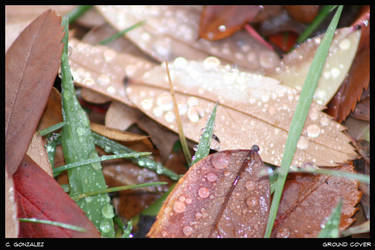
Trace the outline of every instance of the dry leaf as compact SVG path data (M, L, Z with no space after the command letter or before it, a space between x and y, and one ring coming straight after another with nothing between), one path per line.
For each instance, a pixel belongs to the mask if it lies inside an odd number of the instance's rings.
M61 95L59 91L55 88L53 87L51 90L44 112L41 118L38 126L38 130L41 130L63 121L62 113L61 100Z
M91 28L97 26L103 25L106 22L104 18L99 14L95 8L91 8L87 11L74 22L76 23L87 28Z
M258 174L264 167L255 147L251 150L242 150L222 151L208 156L192 166L188 171L178 182L164 203L148 235L150 237L221 237L225 238L244 237L263 237L266 226L269 211L270 199L269 178L259 178Z
M83 99L87 102L98 104L103 104L111 101L112 100L108 97L93 91L91 89L85 88L81 88L80 92L82 99Z
M123 87L125 78L128 77L132 77L136 78L143 74L146 70L151 68L154 64L148 62L142 59L126 54L121 54L105 46L96 45L96 46L80 42L75 39L71 39L68 44L72 49L72 53L69 58L72 73L75 83L82 87L87 88L115 100L121 101L128 105L132 105L130 101L127 98Z
M5 170L5 238L15 238L18 236L19 228L19 223L17 219L17 205L15 200L14 185L12 177L8 174L7 167Z
M142 114L139 110L135 109L116 101L113 101L109 107L106 113L105 120L105 125L110 128L118 129L123 131L126 130L133 124L137 121Z
M360 37L360 32L352 29L353 28L344 28L336 30L326 61L325 65L314 96L314 100L320 104L326 105L341 85L351 65L357 50ZM280 80L281 84L295 88L299 90L301 89L303 85L313 58L323 36L321 35L308 40L283 58L279 67L274 68L273 72L269 72L267 75Z
M216 101L220 104L217 110L216 123L214 134L220 138L220 150L230 149L249 148L254 144L258 144L263 161L276 165L280 164L291 120L299 97L296 90L279 84L277 80L259 75L252 74L221 66L217 58L209 57L202 63L178 58L169 66L175 89L180 114L183 124L185 137L197 142ZM298 145L293 164L300 165L306 161L314 162L320 166L334 166L338 163L347 161L356 156L353 147L349 144L350 140L342 131L345 127L333 121L331 117L321 111L322 106L313 103ZM142 82L128 85L127 92L128 96L137 107L153 119L176 132L175 119L165 71L160 65L143 74Z
M314 20L318 13L319 9L319 5L287 5L283 6L288 12L290 16L291 16L296 20L300 22L305 23L307 24L312 22Z
M29 145L29 147L26 153L34 162L50 176L53 177L52 168L48 159L48 156L46 151L44 147L44 142L42 136L40 136L39 131L35 132Z
M63 45L61 41L63 34L61 23L61 17L57 17L53 11L50 10L45 12L36 19L25 29L8 50L6 54L6 70L5 79L6 83L5 132L6 162L10 176L15 172L25 153L48 99L49 94L57 74L60 63L60 59Z
M185 57L191 60L199 60L203 59L209 55L213 55L231 64L235 64L240 67L259 72L263 72L278 65L280 60L277 54L269 49L258 41L250 36L244 31L239 31L229 38L218 41L209 41L202 39L197 40L198 35L201 7L187 6L126 6L107 6L102 5L96 7L114 28L118 30L122 30L142 20L146 20L145 24L137 28L126 34L126 37L132 41L140 48L154 58L159 61L173 60L177 57Z
M240 5L242 6L234 5L210 5L208 6L204 6L200 18L199 37L209 40L219 40L230 36L241 29L247 23L253 20L261 9L261 5Z
M331 213L333 208L335 208L340 198L343 198L343 204L340 225L340 230L347 228L354 220L352 217L357 210L356 206L361 199L361 193L358 189L359 182L354 180L339 177L323 175L299 174L289 174L283 192L277 216L272 233L272 237L285 238L316 238L321 230L321 226L325 224L327 218ZM354 172L353 165L344 165L334 169L342 171Z
M123 142L127 142L140 141L148 138L148 136L145 136L129 132L123 131L116 129L107 127L103 125L91 122L90 125L91 130L97 133L110 139Z
M337 93L327 105L328 108L327 113L335 118L339 122L344 121L347 117L355 108L358 101L360 100L363 90L368 88L370 80L370 52L369 48L359 51L355 58L347 75Z

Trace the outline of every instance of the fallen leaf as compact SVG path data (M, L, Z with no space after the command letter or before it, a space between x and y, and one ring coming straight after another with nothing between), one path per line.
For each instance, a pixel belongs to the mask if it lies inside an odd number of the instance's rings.
M40 136L39 131L35 132L29 145L28 149L26 153L34 162L50 176L53 177L52 168L49 162L47 153L44 147L44 142L42 136Z
M349 70L356 53L360 37L360 32L356 31L351 28L342 28L337 30L336 30L323 71L314 95L314 100L322 105L326 105L334 95L339 88ZM284 57L281 62L279 67L274 68L272 72L271 71L266 75L280 80L281 84L301 90L316 51L322 38L322 35L309 39L300 46Z
M63 31L61 25L61 17L59 17L52 11L50 10L45 12L36 19L25 29L11 46L6 53L5 84L6 85L5 94L6 98L5 103L5 146L6 150L5 157L10 176L15 172L25 153L42 114L59 67L61 54L63 45L61 41L63 35Z
M97 133L110 139L123 142L127 142L140 141L148 138L148 136L141 135L129 132L107 127L103 125L91 122L90 124L91 130Z
M278 65L280 61L279 56L274 52L243 31L237 32L229 38L217 41L208 41L204 39L197 40L198 36L200 14L202 7L188 6L119 6L101 5L96 7L112 26L118 30L122 30L142 20L146 20L145 24L133 30L125 35L130 40L145 52L160 62L173 60L178 57L184 57L190 60L202 60L211 54L230 64L235 64L239 67L261 73Z
M344 121L347 117L355 108L358 101L360 100L363 90L368 88L370 80L370 52L369 48L362 50L358 52L351 66L347 76L345 78L341 86L335 95L329 103L328 102L327 109L328 107L327 113L336 119L336 121L340 122Z
M118 129L123 131L128 129L132 124L136 123L139 118L142 114L139 110L135 109L117 101L113 101L109 107L106 113L105 120L105 125L108 127Z
M93 90L86 88L81 88L80 92L82 99L83 99L87 102L98 104L103 104L111 101L111 99L110 98L98 93L93 91Z
M221 237L225 238L244 237L263 237L266 226L270 203L270 191L268 178L259 178L257 174L265 167L255 147L251 150L241 150L223 151L210 155L193 165L188 171L178 182L164 203L158 214L157 219L148 234L149 237L190 237L194 238L201 237Z
M12 178L13 177L8 174L7 167L5 170L5 238L15 238L18 236L19 230L19 223L17 219L17 205L15 199L14 187L14 183Z
M87 88L115 100L121 101L128 105L132 106L132 103L129 101L123 88L125 77L132 77L136 78L143 74L146 70L155 65L140 58L129 55L130 54L119 53L105 46L98 45L96 46L81 42L75 39L69 40L69 45L72 49L72 52L69 58L71 70L75 84L85 88Z
M357 28L355 27L359 25L361 28L361 39L359 43L358 48L359 51L366 48L369 48L370 36L370 7L369 5L365 5L363 6L362 6L358 17L354 23L353 22L352 27Z
M106 22L104 18L99 14L95 8L90 8L90 9L77 19L74 22L86 28L90 28L102 25Z
M358 103L357 104L355 109L352 114L353 118L363 120L369 122L370 122L370 98L366 98L366 99Z
M86 217L84 213L52 177L48 175L27 156L25 156L17 171L13 176L15 189L15 194L18 207L18 218L36 218L42 220L56 221L78 226L86 229L86 232L79 232L50 225L35 223L20 223L20 230L19 237L32 238L77 238L100 237L100 235L90 220Z
M209 6L204 6L200 17L199 33L199 37L204 39L211 40L218 40L226 38L230 36L241 29L244 25L252 20L258 13L261 9L261 5L207 5Z
M340 230L347 228L354 220L352 217L357 210L356 206L360 200L362 193L358 190L359 182L354 180L334 176L303 174L289 174L283 192L274 226L272 233L272 237L285 238L316 238L321 230L321 226L325 224L327 218L341 197L343 200L343 204L340 225ZM334 168L341 171L355 172L352 165L344 165Z
M280 164L291 120L299 97L295 89L279 84L277 80L259 75L243 72L230 68L222 66L217 58L209 57L203 62L189 61L179 58L169 65L183 126L185 137L197 142L201 133L201 129L205 127L208 117L215 103L218 102L217 119L214 134L220 139L220 150L244 148L250 148L254 143L260 146L260 155L265 162L278 166ZM345 127L335 122L326 114L321 111L323 106L313 103L303 130L292 165L300 165L306 161L313 161L319 166L334 166L340 162L345 162L351 159L356 155L348 137L342 131ZM148 116L177 133L165 69L161 66L157 66L145 73L141 81L127 86L127 95L133 103Z
M306 24L310 23L314 20L318 13L319 9L319 5L284 5L283 8L287 10L290 16L291 16L296 20L302 23Z
M55 88L53 87L49 95L46 107L41 118L39 122L38 129L38 131L49 127L55 124L59 123L63 121L62 114L61 99L61 95L59 91Z

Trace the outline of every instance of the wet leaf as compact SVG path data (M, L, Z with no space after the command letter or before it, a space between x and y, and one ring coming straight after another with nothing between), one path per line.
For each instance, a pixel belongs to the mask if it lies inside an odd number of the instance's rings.
M334 95L339 88L349 70L356 53L360 37L360 31L355 31L351 28L343 28L337 30L333 39L323 72L318 84L314 97L315 101L322 105L326 105ZM272 73L271 71L268 75L279 80L281 84L301 90L313 58L323 36L318 36L308 40L283 58L280 67L276 67Z
M142 115L137 109L129 107L128 106L116 101L113 101L109 107L106 113L105 121L105 125L108 127L118 129L123 131L127 129L138 120L141 115L142 117Z
M52 168L49 162L47 153L44 147L44 142L41 135L40 136L39 132L35 132L33 136L28 149L26 153L35 163L49 175L52 176Z
M103 125L95 123L90 123L90 126L91 130L110 139L123 142L127 142L140 141L148 138L148 136L141 135L133 133L107 127Z
M321 226L325 224L327 218L336 206L341 197L343 201L340 224L340 230L343 230L353 223L354 219L352 217L358 209L355 207L361 199L361 193L358 189L359 183L360 182L353 180L342 177L322 175L300 174L293 173L288 175L284 188L278 212L272 233L272 237L285 238L316 238L321 230ZM344 165L333 169L355 173L353 165Z
M358 101L360 100L363 90L368 88L370 80L370 52L369 48L359 51L354 60L348 73L341 86L335 95L332 99L327 106L328 108L327 113L335 118L339 122L344 121L347 117L355 108Z
M78 206L65 192L60 186L52 177L48 175L27 156L26 156L20 165L17 172L13 175L18 207L18 217L23 218L36 218L42 220L48 220L60 222L78 226L86 229L86 232L79 232L50 225L35 223L26 223L20 222L20 237L35 238L59 238L72 237L77 238L100 237L100 236L94 225L88 219L83 212Z
M254 142L261 147L260 155L265 162L279 166L293 113L297 103L298 97L297 90L278 84L277 80L271 78L239 71L235 69L222 66L217 58L209 57L203 62L189 61L179 58L174 61L170 68L185 134L186 137L194 141L199 141L200 130L204 127L215 103L219 103L214 134L220 139L220 149L224 150L228 149L249 148ZM292 165L300 165L306 161L313 161L319 166L335 166L337 162L345 162L355 156L353 147L349 144L350 140L342 131L345 127L333 121L329 116L321 111L323 106L313 103L303 130ZM130 84L127 89L128 96L136 106L150 117L173 131L177 131L170 97L168 92L168 85L164 68L158 65L144 74L141 82ZM321 154L322 151L330 153Z
M259 147L255 146L250 150L233 150L223 151L210 155L193 165L179 181L164 203L148 235L150 237L233 237L263 237L266 225L270 202L269 182L267 178L258 178L257 173L263 169L264 165L257 152Z
M61 95L59 91L55 88L53 87L51 90L44 112L40 120L38 127L38 131L45 129L55 124L59 123L63 121L62 114L61 99Z
M209 6L204 6L200 17L199 37L209 40L219 40L230 36L234 33L238 31L247 23L253 20L261 9L260 5L240 5L242 6L234 5L207 5Z
M5 237L8 238L15 238L18 236L19 230L19 224L17 218L17 205L15 199L14 183L12 178L13 177L8 174L7 169L5 169Z
M173 60L177 57L185 57L191 60L200 60L205 58L210 55L214 55L227 63L258 72L263 72L278 65L280 60L277 54L247 34L246 31L239 31L227 39L216 41L208 41L204 39L198 39L198 35L200 15L202 6L153 6L149 5L145 6L106 6L102 5L96 7L99 11L111 25L118 30L122 30L142 20L146 20L145 24L125 35L130 40L145 52L160 62Z
M123 88L125 77L132 77L136 79L148 69L155 65L140 58L129 55L130 54L119 53L105 46L98 45L96 46L81 42L75 39L70 39L69 44L72 52L69 58L71 70L75 84L94 91L115 100L121 101L128 105L132 105L130 101L127 100L126 94Z
M32 22L20 35L8 50L6 54L5 79L5 91L6 95L5 104L5 143L6 151L5 156L9 174L12 175L16 170L23 157L45 107L51 89L58 70L63 45L61 41L63 35L63 31L61 25L61 18L57 16L53 11L50 10L45 12Z

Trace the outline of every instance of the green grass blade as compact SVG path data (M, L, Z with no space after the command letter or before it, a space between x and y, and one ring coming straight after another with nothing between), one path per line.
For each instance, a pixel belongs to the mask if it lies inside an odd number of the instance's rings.
M80 5L65 15L66 18L68 18L69 22L70 25L72 23L81 16L87 11L94 6L90 5Z
M318 236L320 238L338 238L339 236L339 227L341 215L342 201L340 198L338 205L333 210L327 221L324 226L320 232Z
M336 6L337 5L327 5L322 7L318 14L315 18L309 25L300 35L297 39L296 43L299 44L303 43L318 27L322 22L328 15Z
M55 124L49 127L39 131L39 133L41 136L45 136L51 133L56 131L61 128L65 125L65 122L62 122Z
M60 145L61 143L61 135L57 133L52 133L54 134L50 134L47 138L47 143L45 144L45 148L47 153L48 159L51 165L51 166L53 170L55 166L54 161L56 150L57 145Z
M268 219L267 227L265 233L266 238L270 237L278 209L288 171L296 150L296 146L302 131L306 118L307 117L314 93L321 75L329 50L343 7L339 6L333 18L321 43L316 52L305 81L300 96L290 127L280 168L280 174L277 180Z
M53 169L53 176L55 177L59 175L63 171L78 167L84 166L90 164L108 160L111 160L121 158L135 158L148 155L151 155L151 152L137 152L135 153L130 153L114 155L105 155L98 158L93 159L89 159L64 165Z
M194 156L193 155L191 166L208 155L210 151L211 139L212 139L213 131L215 123L217 104L215 104L215 105L212 112L210 117L202 134L201 135L197 149Z
M128 32L136 28L145 24L146 22L147 21L143 20L121 31L120 31L113 35L99 42L99 44L104 45L109 43L121 37Z
M21 222L25 222L38 223L51 225L61 227L67 229L74 230L72 231L85 232L86 230L87 229L77 226L60 222L53 221L47 220L42 220L35 218L19 218L20 223Z
M160 209L163 204L163 203L175 186L175 182L174 184L170 186L167 192L166 192L157 200L148 207L141 212L142 215L155 216L157 215Z
M132 158L131 161L141 167L146 168L155 172L160 175L165 175L174 180L179 180L179 175L169 169L165 167L160 163L155 161L149 157L139 157L137 158ZM131 153L137 152L109 139L94 132L92 132L93 137L95 141L95 144L102 148L105 152L110 153L116 154Z
M65 124L62 129L61 136L62 147L66 164L77 162L88 159L94 159L99 158L95 146L90 127L90 122L86 113L80 105L76 95L69 64L68 51L68 19L64 17L62 22L64 27L65 34L63 39L64 47L61 59L61 75L62 97L62 113ZM79 167L68 170L68 176L71 193L77 194L100 190L107 188L103 174L101 164L98 162ZM77 203L96 227L103 237L114 237L115 233L113 219L102 213L102 208L111 206L109 194L102 194L96 196L89 200L83 199L77 201Z

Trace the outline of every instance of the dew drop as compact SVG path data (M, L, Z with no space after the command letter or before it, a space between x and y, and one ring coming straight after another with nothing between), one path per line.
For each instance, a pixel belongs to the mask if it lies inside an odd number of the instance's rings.
M175 119L175 114L171 111L169 111L164 114L164 118L166 121L170 123L174 121Z
M181 213L185 211L186 205L185 206L184 202L178 201L176 201L173 206L173 208L174 212L179 213Z
M308 148L308 141L305 137L301 136L297 144L297 148L301 150L304 150Z
M250 208L254 208L258 203L255 197L250 197L248 198L247 198L245 202L246 202L246 205Z
M288 238L290 234L290 233L289 229L284 227L285 228L281 228L279 232L278 230L276 237L279 238Z
M217 179L217 175L211 172L207 174L207 180L210 182L215 182Z
M345 50L349 49L351 44L349 39L345 39L341 41L339 45L340 49Z
M166 93L161 93L157 98L156 103L159 107L161 109L165 111L169 111L173 109L173 106L172 99L171 95Z
M203 62L203 66L205 70L208 70L216 68L219 64L220 66L220 60L218 58L211 56L209 57L207 57Z
M312 138L315 138L319 136L320 134L320 127L315 124L312 124L308 126L307 129L307 135Z
M85 85L90 86L94 85L95 84L94 80L91 79L91 78L88 78L84 79L82 83Z
M229 163L229 156L225 153L216 153L215 155L214 153L211 159L211 162L216 169L222 169L226 168Z
M108 49L104 51L103 55L106 62L108 62L112 60L116 55L116 53L112 50Z
M105 204L107 205L103 206L102 211L101 211L103 216L106 218L110 219L114 217L113 206L109 204Z
M249 191L251 191L255 190L256 185L255 184L255 183L251 181L247 181L245 184L246 189Z
M226 26L224 25L220 25L218 28L219 31L221 32L225 32L226 30Z
M151 98L147 99L145 99L141 101L141 105L144 110L150 110L152 108L153 104L153 99Z
M103 74L99 76L98 75L97 82L100 84L98 85L105 86L109 84L111 80L110 79L107 75Z
M99 227L101 232L106 233L108 233L111 229L111 223L109 221L105 220L101 222Z
M209 190L207 190L209 189L205 187L201 187L198 191L198 194L200 198L207 198L210 194Z
M178 69L182 69L186 67L187 65L187 60L183 57L177 57L174 61L173 63L174 67Z
M192 234L193 230L193 228L189 226L185 226L183 229L183 232L185 236L190 236Z

